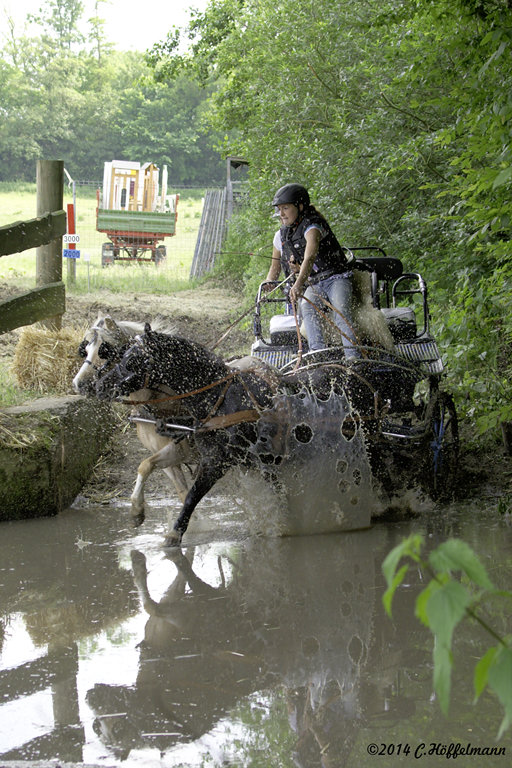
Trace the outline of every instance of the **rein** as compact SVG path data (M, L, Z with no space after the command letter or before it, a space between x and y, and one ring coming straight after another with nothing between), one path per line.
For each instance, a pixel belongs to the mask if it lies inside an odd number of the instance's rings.
M255 397L242 378L241 383L255 407L254 408L218 416L213 416L222 404L234 378L239 377L241 372L234 371L221 379L195 390L178 395L170 395L164 398L149 399L144 401L122 400L123 405L147 405L184 399L209 390L221 384L226 383L219 397L206 417L200 423L199 427L195 428L194 432L208 431L235 425L240 423L257 422L261 416L262 409Z
M348 321L345 316L328 301L321 296L314 290L314 286L311 286L314 292L323 303L326 306L337 314L343 319L354 334L358 346L361 347L361 342L352 325ZM342 337L351 342L353 341L335 325L330 318L324 316L321 309L303 295L301 298L313 307L317 313L321 314L328 323L333 326ZM361 348L362 355L363 357L367 357L367 353Z
M231 380L240 374L238 371L230 374L219 380L192 391L178 395L170 395L164 398L152 399L139 401L131 400L121 400L121 403L127 405L145 405L178 400L193 396L194 395L199 394L227 381Z

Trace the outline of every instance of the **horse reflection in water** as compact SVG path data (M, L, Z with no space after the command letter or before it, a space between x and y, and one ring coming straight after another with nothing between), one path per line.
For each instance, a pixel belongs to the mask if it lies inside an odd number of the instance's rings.
M370 656L372 619L375 606L373 561L369 553L379 538L371 530L363 542L350 536L316 536L314 548L305 538L256 540L233 562L226 556L217 558L217 587L213 587L197 576L188 556L178 551L172 558L178 572L162 600L154 602L148 589L146 559L138 550L132 553L133 577L148 618L140 648L140 665L135 687L97 685L88 692L87 701L97 716L95 729L118 755L127 756L131 749L145 747L168 751L177 745L196 741L230 715L237 719L236 710L260 691L277 704L276 717L284 700L288 709L288 726L282 718L280 739L293 742L299 765L343 766L376 696L363 680Z

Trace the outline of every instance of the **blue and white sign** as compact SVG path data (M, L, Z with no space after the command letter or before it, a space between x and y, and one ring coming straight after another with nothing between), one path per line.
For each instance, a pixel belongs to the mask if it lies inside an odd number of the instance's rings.
M80 257L80 252L79 250L71 249L63 249L63 258L70 258L79 259Z

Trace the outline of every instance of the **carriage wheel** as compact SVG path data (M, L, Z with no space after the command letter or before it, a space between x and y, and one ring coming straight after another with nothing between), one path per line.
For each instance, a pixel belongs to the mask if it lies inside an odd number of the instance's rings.
M433 499L443 501L453 495L458 468L459 450L459 438L457 414L452 396L445 392L435 391L426 409L425 419L427 427L424 449L423 476L423 485Z
M158 246L155 250L155 254L154 259L156 267L157 266L164 263L166 259L166 246Z
M108 266L114 264L115 256L115 250L113 244L109 242L102 244L101 257L101 261L102 267Z

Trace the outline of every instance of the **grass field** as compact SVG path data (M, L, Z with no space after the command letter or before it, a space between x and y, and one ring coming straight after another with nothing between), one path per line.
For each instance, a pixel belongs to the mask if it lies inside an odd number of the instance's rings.
M115 292L134 291L157 293L164 293L190 287L189 277L201 216L203 199L205 190L168 190L169 194L176 193L180 194L176 235L161 242L167 249L167 261L157 267L152 262L140 263L135 261L119 262L107 267L101 266L101 245L109 240L105 234L96 231L96 184L76 184L76 231L80 236L79 248L81 257L75 260L75 276L67 259L63 260L63 277L67 290L80 294L104 288ZM5 183L0 183L0 226L36 217L36 185L27 183ZM7 280L21 290L28 290L35 287L36 261L35 249L0 258L0 279ZM66 187L64 194L64 207L73 201L72 190Z

